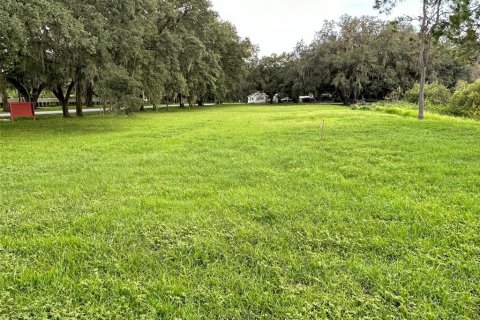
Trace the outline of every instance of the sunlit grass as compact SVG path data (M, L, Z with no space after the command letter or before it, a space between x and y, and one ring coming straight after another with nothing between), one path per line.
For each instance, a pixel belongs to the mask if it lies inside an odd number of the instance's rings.
M480 123L446 118L418 121L414 118L375 112L354 111L343 107L315 106L263 107L225 106L180 111L139 114L132 117L88 116L83 119L43 118L0 124L0 318L11 319L41 318L130 319L294 319L349 318L474 319L480 317Z

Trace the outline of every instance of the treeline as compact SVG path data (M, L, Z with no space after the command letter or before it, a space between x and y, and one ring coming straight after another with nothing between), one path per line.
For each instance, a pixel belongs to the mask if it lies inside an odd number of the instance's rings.
M246 59L251 56L252 46L248 39L241 39L232 25L220 19L207 0L2 0L0 19L0 92L5 98L7 85L14 87L24 100L35 103L42 93L49 89L62 104L64 117L69 117L68 104L72 96L76 96L77 114L82 115L82 105L91 106L95 95L108 102L118 109L130 112L141 108L144 95L153 104L170 103L175 99L181 104L203 104L205 100L223 102L231 92L238 92L244 83L247 72Z
M92 106L95 97L112 104L116 109L130 112L142 109L144 96L155 106L164 103L196 104L201 105L205 102L245 101L247 96L256 91L263 91L271 97L288 97L296 100L299 96L312 94L319 99L326 97L348 104L356 100L401 99L421 78L419 53L425 50L427 82L441 84L450 89L455 88L459 80L471 82L479 77L479 65L463 58L466 48L478 58L479 33L469 32L457 34L438 36L433 28L428 41L422 41L416 23L404 21L384 21L374 17L359 17L343 16L337 21L326 21L310 44L300 42L292 52L260 58L250 41L239 37L234 26L221 20L207 0L2 0L0 20L0 93L5 101L7 87L14 88L24 100L36 102L42 93L49 91L60 101L65 117L69 116L68 104L75 96L78 115L82 115L82 106ZM460 18L451 21L467 21L473 14L465 14ZM466 30L479 30L478 19L473 18L474 27ZM463 30L465 26L459 23L453 30ZM480 11L461 9L458 13Z
M253 59L246 84L245 93L255 91L264 91L272 98L276 95L296 99L301 95L313 94L319 99L332 96L338 101L347 104L360 99L372 100L393 99L401 97L419 81L419 38L418 31L411 22L393 21L384 21L374 17L359 17L343 16L337 21L326 21L311 44L299 43L293 52ZM427 82L442 84L449 88L454 88L459 80L472 81L479 77L479 70L471 60L465 59L458 45L444 37L430 43L428 59Z

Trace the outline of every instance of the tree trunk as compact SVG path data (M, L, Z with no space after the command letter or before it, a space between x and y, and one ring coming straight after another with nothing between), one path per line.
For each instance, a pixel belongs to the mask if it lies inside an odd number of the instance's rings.
M78 64L76 68L75 74L76 90L76 100L75 98L76 115L79 117L83 117L82 101L83 87L82 87L84 75L83 72L84 65Z
M69 118L70 116L69 110L68 107L68 101L63 95L63 90L60 89L58 92L58 88L53 90L55 95L60 103L62 108L62 113L64 118Z
M418 117L419 121L424 119L425 99L425 91L426 75L426 71L427 69L425 63L425 49L426 49L424 44L422 44L421 52L420 57L420 74L421 76L419 88L419 110Z
M145 99L146 101L145 93L141 93L143 94L140 96L142 102L139 110L140 112L144 112L146 111L145 107L146 103Z
M79 117L83 117L82 100L82 86L80 81L77 81L76 88L76 115Z
M185 107L185 104L183 99L183 95L181 93L179 96L180 101L179 99L180 103L180 107L183 108Z
M39 88L33 88L30 97L30 102L32 102L35 109L36 107L37 109L37 102L40 96L44 89L44 84L41 84L37 87Z
M31 101L31 96L29 91L20 81L13 77L7 76L6 75L6 80L12 85L16 88L19 93L19 101L20 103L20 94L25 100L26 101Z
M348 106L349 104L349 102L346 94L345 94L341 91L340 90L339 94L342 101L343 105Z
M0 74L0 93L2 96L2 101L3 111L6 112L10 112L10 109L8 101L8 96L6 90L6 80L3 74Z
M20 81L15 78L7 76L6 80L15 87L21 96L23 96L25 102L26 101L31 102L34 104L34 108L38 107L37 106L37 102L39 98L45 87L45 83L41 83L36 87L31 88L31 93L28 88L21 83ZM19 97L19 102L20 100L20 95Z
M89 80L87 85L86 92L86 104L87 108L93 108L93 98L94 96L93 83L90 81Z
M423 0L423 13L421 30L420 39L420 57L419 62L420 74L419 97L419 107L418 120L424 120L425 98L425 88L427 68L427 57L428 53L427 46L427 0Z
M64 96L62 86L63 85L57 84L52 91L57 98L61 104L62 108L63 117L66 118L70 117L69 108L68 110L68 105L71 94L72 91L76 83L73 79L68 87L66 92Z
M67 91L65 95L65 102L66 106L65 108L69 113L68 108L68 103L70 99L71 93L76 84L74 80L73 79L67 89ZM62 104L62 106L62 111L64 108Z
M61 102L62 106L62 109L63 117L66 118L70 117L70 115L68 107L68 100L64 99L63 98Z

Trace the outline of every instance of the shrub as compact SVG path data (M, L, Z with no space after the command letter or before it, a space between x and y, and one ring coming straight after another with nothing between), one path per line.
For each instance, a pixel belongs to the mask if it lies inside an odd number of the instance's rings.
M427 84L425 91L426 93L426 101L431 104L434 105L447 105L452 95L449 89L443 85L436 83L432 83L434 84Z
M468 82L463 80L459 80L456 85L455 90L455 91L459 91L463 90L467 88L469 84Z
M451 97L451 93L449 89L443 85L436 83L426 84L425 89L425 97L427 105L447 105ZM419 84L415 84L413 88L409 90L405 93L404 100L410 103L418 103L419 95Z
M459 90L455 92L450 101L448 112L453 115L457 116L470 117L480 119L480 79L475 82L467 85L459 86Z
M419 84L415 84L413 88L410 89L405 92L404 99L406 102L413 103L418 103L419 93Z

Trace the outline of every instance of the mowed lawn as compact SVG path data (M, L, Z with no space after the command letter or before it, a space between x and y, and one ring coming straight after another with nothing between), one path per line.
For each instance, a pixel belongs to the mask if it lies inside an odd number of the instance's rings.
M409 117L330 106L222 106L181 111L138 114L132 117L90 116L83 119L40 118L36 121L0 122L0 319L452 319L480 319L480 123L450 118L427 119L424 123ZM320 128L325 120L323 137Z

